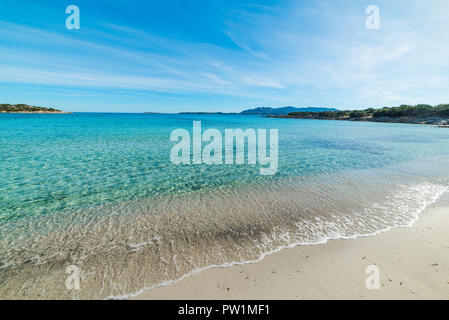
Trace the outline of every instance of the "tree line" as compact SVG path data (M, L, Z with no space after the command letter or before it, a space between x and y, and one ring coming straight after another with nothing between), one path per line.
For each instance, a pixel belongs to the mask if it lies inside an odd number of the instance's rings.
M410 117L417 118L440 117L449 117L449 104L442 104L434 106L423 104L419 104L414 106L410 105L402 105L398 107L386 107L378 109L370 108L362 110L324 111L326 112L295 112L289 113L289 116L294 117L324 119L373 118L390 117L388 118Z
M0 104L0 112L40 112L38 111L45 112L58 112L59 110L52 108L47 108L34 106L30 106L25 104L14 104L16 105L8 104Z

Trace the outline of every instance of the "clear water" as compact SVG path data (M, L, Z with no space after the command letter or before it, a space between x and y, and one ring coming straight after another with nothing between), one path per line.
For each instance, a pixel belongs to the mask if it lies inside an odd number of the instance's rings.
M209 267L256 260L265 254L292 245L318 243L331 239L373 234L395 226L407 226L414 222L421 211L449 189L449 131L431 126L398 124L276 119L251 116L123 114L65 114L61 115L29 114L0 114L0 298L91 298L124 297L143 289L167 284L187 274ZM279 130L279 168L276 176L260 176L258 165L173 165L170 161L170 132L178 128L192 129L193 120L201 120L203 129L247 128ZM69 264L80 267L82 277L80 290L67 290L65 284Z

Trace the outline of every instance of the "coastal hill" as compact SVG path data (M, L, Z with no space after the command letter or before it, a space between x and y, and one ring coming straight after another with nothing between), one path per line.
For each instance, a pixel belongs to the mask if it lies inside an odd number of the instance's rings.
M338 111L337 109L331 108L319 108L311 107L303 108L299 108L291 106L288 106L284 107L277 108L265 107L261 107L242 111L240 114L245 115L265 115L270 116L283 115L287 115L294 112L321 112L334 111Z
M18 104L14 105L8 104L0 104L0 113L69 113L63 111L52 108L47 108L34 106L30 106L25 104Z
M428 124L434 124L442 126L449 126L449 104L442 104L435 106L421 104L414 106L408 105L402 105L398 107L387 107L379 109L370 108L363 110L326 111L324 112L292 112L287 115L271 116L269 117L284 118L314 119L327 120L340 120L363 121L386 122L405 123Z
M179 114L205 114L228 115L234 115L238 114L243 115L259 115L268 116L287 115L293 112L317 112L334 111L338 111L338 109L330 108L316 108L314 107L300 108L289 106L285 107L276 108L266 107L260 107L252 109L248 109L243 111L239 113L234 113L212 112L182 112Z
M190 114L202 114L209 115L207 114L214 115L235 115L239 113L232 113L216 112L180 112L177 114L185 114L183 115Z

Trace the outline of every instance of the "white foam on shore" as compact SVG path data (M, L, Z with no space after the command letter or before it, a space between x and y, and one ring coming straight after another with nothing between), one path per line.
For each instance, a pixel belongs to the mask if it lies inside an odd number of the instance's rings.
M104 299L129 299L135 297L148 290L168 286L176 283L186 278L199 273L208 269L223 268L240 265L253 264L261 261L267 256L281 251L282 250L299 246L318 245L324 244L331 240L344 240L355 239L363 237L371 237L388 231L394 228L406 228L411 227L419 220L420 214L433 204L445 193L449 191L449 187L443 185L428 183L410 186L409 188L404 186L404 189L388 198L382 203L374 203L372 208L367 206L365 214L369 213L373 209L384 211L383 214L394 215L399 218L398 223L380 229L373 232L350 235L344 235L340 233L336 233L322 237L317 240L309 242L305 241L299 242L293 242L287 245L277 247L260 254L258 258L253 260L239 261L235 261L218 265L211 265L195 269L174 280L166 280L154 285L142 288L133 293L116 296L109 296ZM291 239L290 234L288 232L282 236ZM145 244L134 245L138 248ZM405 215L408 220L403 221Z

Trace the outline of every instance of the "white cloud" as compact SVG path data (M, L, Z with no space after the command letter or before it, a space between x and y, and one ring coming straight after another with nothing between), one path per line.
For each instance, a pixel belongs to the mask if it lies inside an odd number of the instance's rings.
M313 103L317 105L380 106L384 104L419 102L437 103L449 101L449 31L449 22L444 14L449 6L447 1L423 2L416 1L414 6L402 1L380 3L382 24L380 31L370 32L364 27L365 9L350 3L310 2L290 2L249 12L242 11L234 13L232 21L225 21L226 28L224 32L235 45L186 41L158 36L145 31L103 22L99 29L89 30L82 39L62 33L54 33L16 24L0 22L0 37L4 40L0 53L0 81L51 85L145 90L170 93L215 94L252 98L264 101L284 101L289 104ZM19 53L16 48L23 46Z

